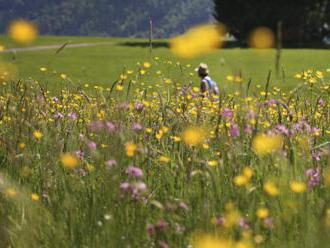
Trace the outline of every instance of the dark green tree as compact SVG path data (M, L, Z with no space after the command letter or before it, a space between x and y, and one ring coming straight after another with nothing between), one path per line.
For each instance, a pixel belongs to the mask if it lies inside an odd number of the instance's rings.
M294 0L296 1L280 0L273 1L265 0L214 0L215 9L214 12L214 16L216 20L225 24L226 24L230 31L240 39L242 40L246 40L250 32L256 27L265 26L271 28L275 33L279 22L282 23L283 42L294 44L305 42L310 42L316 40L320 41L322 34L321 29L327 17L330 13L325 11L328 4L328 0Z

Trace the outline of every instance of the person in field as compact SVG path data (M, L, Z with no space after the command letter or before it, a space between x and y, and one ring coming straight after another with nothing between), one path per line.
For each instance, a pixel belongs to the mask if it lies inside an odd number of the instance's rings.
M200 90L202 95L205 96L205 95L208 91L209 96L215 95L219 95L219 88L216 82L212 80L210 76L209 77L209 72L207 64L201 63L197 69L196 67L196 71L201 79Z

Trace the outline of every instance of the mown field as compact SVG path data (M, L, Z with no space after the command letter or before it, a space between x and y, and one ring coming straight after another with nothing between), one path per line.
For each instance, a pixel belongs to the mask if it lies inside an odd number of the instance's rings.
M73 82L80 85L86 84L108 86L117 79L124 69L137 70L137 62L153 61L154 57L159 57L165 60L169 60L173 63L179 62L184 66L188 64L195 68L201 61L209 64L212 77L219 82L222 88L229 91L236 89L236 85L226 79L228 75L242 75L245 84L252 78L253 82L252 87L265 83L269 70L272 70L272 84L288 89L294 88L297 83L293 78L296 73L309 69L325 70L329 67L330 55L330 50L294 49L284 49L282 54L281 67L279 75L275 74L275 49L262 50L233 48L229 49L219 49L217 52L190 60L177 60L164 45L165 41L155 41L155 48L150 56L147 40L137 39L103 38L91 37L40 37L33 45L44 45L63 44L67 42L71 44L82 43L107 42L114 42L114 45L101 46L82 48L65 49L55 55L55 50L26 52L14 54L0 54L1 59L17 65L20 79L31 77L49 82L49 86L53 88L61 85L61 81L57 75L41 73L39 68L46 67L50 71L55 70L59 73L67 74ZM180 74L180 69L174 70L167 63L163 63L158 69L175 76ZM1 41L9 48L18 47L8 38L1 35Z
M155 48L151 56L143 40L109 39L118 43L130 42L130 46L122 44L94 47L65 49L56 54L54 50L1 54L1 62L11 63L15 76L2 72L0 94L0 247L160 247L218 248L327 247L330 241L330 71L328 50L283 50L283 74L277 78L274 72L274 50L223 49L199 58L179 62L166 47ZM213 78L219 82L221 91L219 96L202 95L197 86L199 81L193 69L202 61L209 64ZM86 42L87 38L42 37L37 40L39 45L62 43L70 39L76 43ZM108 41L104 38L88 38L89 42ZM273 71L271 79L267 80L269 70ZM15 46L8 41L8 47Z

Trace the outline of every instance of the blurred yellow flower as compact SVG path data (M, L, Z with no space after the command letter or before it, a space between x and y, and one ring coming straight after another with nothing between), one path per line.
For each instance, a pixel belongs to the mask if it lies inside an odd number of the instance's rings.
M60 73L60 77L64 80L67 79L67 75L62 73L61 75Z
M119 91L123 91L124 88L123 85L118 84L116 87L116 90Z
M279 190L273 182L268 181L264 184L264 188L263 186L265 192L269 194L271 196L275 196L279 195Z
M233 244L231 240L224 239L209 235L200 235L202 236L198 236L194 239L193 246L195 248L232 248L233 246Z
M5 46L0 44L0 52L4 51L5 50Z
M195 27L189 30L184 34L180 36L170 39L170 48L173 53L177 56L184 58L193 58L200 55L211 52L218 48L222 46L223 41L223 37L225 33L225 27L222 25L214 25L208 24L210 25L203 25Z
M243 170L243 175L249 179L251 179L251 178L253 175L253 170L249 167L245 167Z
M47 70L47 68L43 67L41 67L40 70L42 72L46 72Z
M190 126L192 127L189 127L183 131L182 136L183 141L188 145L195 146L201 144L205 141L206 137L206 133L204 129L204 128L199 127L195 126Z
M23 20L18 20L12 22L9 27L9 36L14 40L19 43L24 44L29 44L33 42L37 37L38 35L38 31L36 27L32 22Z
M283 141L283 136L279 135L271 135L263 134L259 134L254 138L252 146L254 151L260 156L263 156L280 150L283 146L284 140Z
M151 67L151 63L147 62L144 62L143 65L144 69L145 67L146 69Z
M304 193L306 191L307 187L305 183L300 181L293 181L290 183L290 187L293 192L298 193Z
M66 154L62 154L60 158L61 164L62 162L63 167L67 168L72 169L77 167L79 163L78 158L74 155L70 153L64 153Z
M22 143L19 143L18 147L22 150L24 150L26 146L25 143L21 142Z
M17 195L17 191L15 189L10 187L11 188L6 188L5 191L4 190L6 196L9 197L15 197Z
M161 162L165 163L169 163L171 160L169 157L165 156L160 156L158 160Z
M264 219L268 217L269 215L269 210L266 208L258 208L256 212L257 216L261 219Z
M272 48L274 46L275 42L275 38L274 34L272 30L266 27L261 27L256 29L250 34L248 42L250 47L260 49Z
M135 154L137 150L137 145L132 142L129 142L125 144L125 148L127 156L129 157L133 157Z
M249 178L245 177L247 176L241 175L239 175L235 177L234 178L233 180L235 185L239 186L243 186L248 184L249 182Z
M40 130L36 130L33 132L33 136L37 139L38 139L38 140L42 138L43 136L42 132Z
M212 161L208 161L207 164L212 167L214 167L218 166L218 161L214 160L210 160Z
M34 193L31 194L31 199L34 201L39 201L40 198L38 194Z

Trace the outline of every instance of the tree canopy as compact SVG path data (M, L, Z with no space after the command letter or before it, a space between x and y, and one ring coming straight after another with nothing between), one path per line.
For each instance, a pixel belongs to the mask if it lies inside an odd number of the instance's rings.
M45 34L80 35L136 36L145 37L148 33L149 16L153 19L154 25L154 33L155 37L168 37L182 32L189 27L196 24L209 21L212 17L212 0L148 0L142 1L120 0L34 0L0 0L0 32L5 32L7 25L12 19L23 18L31 20L37 23L41 32Z
M215 7L214 16L218 21L226 24L230 31L242 40L247 39L247 38L252 29L262 26L270 27L276 33L277 25L280 21L282 23L283 37L285 42L290 43L318 41L322 39L322 29L327 20L329 20L330 14L327 10L330 4L328 0L294 0L296 1L280 0L273 1L265 0L214 0Z

